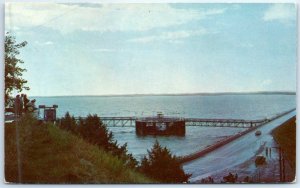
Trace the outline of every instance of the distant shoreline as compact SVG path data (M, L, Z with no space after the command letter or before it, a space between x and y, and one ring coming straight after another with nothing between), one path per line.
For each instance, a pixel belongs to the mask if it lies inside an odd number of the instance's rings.
M260 92L226 92L206 93L180 93L170 94L166 93L156 94L117 94L97 95L72 95L52 96L31 96L31 98L38 97L82 97L135 97L154 96L198 96L196 95L203 96L210 96L229 95L296 95L296 92L287 92L279 91L271 92L267 91L264 91Z

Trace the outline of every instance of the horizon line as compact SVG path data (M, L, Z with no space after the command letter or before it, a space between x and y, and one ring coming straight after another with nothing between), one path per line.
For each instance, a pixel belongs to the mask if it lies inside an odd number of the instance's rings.
M30 97L125 97L144 96L186 96L201 95L205 96L206 95L231 95L254 94L277 94L292 95L296 95L296 91L251 91L249 92L207 92L187 93L155 93L135 94L110 94L90 95L44 95L46 96L38 95L34 95Z

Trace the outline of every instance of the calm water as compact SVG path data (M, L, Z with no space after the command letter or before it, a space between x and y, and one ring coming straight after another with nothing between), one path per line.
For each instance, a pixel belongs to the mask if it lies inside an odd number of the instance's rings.
M194 96L145 96L123 97L36 97L38 106L40 104L51 105L58 104L58 116L62 116L68 111L75 116L86 116L89 114L97 114L100 116L149 116L156 115L157 112L162 112L166 115L184 117L211 118L227 118L250 119L260 119L272 116L276 114L296 107L296 95L227 95L205 96L196 95ZM174 154L181 155L188 154L213 143L227 136L234 134L243 130L240 128L219 128L197 127L187 127L187 132L185 137L177 137L173 136L167 137L156 137L152 136L142 137L135 136L135 127L129 128L111 127L110 129L114 134L120 144L128 143L128 149L135 157L139 158L146 154L148 149L150 149L156 139L163 145L168 147Z

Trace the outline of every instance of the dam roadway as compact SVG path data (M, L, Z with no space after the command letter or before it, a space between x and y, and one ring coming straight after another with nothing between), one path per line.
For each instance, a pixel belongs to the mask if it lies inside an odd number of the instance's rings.
M271 134L272 130L279 126L283 123L291 118L297 114L295 110L281 117L270 122L265 124L258 128L262 133L260 136L255 136L255 131L252 131L236 139L231 142L208 153L199 158L189 162L183 164L183 168L186 173L191 173L192 175L189 182L195 182L201 179L209 176L213 176L214 174L219 173L227 169L230 169L242 164L254 157L264 147L268 147L273 146L273 138Z

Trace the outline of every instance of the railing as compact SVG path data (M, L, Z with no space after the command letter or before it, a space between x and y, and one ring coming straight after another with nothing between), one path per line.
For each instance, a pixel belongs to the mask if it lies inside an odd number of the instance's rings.
M257 126L264 123L268 121L268 119L256 120L251 120L233 119L208 119L190 118L185 118L186 126L196 126L215 127L229 127L244 128L248 128Z
M126 117L100 117L101 120L105 125L110 126L117 126L126 127L135 126L135 122L138 120L141 121L162 122L170 122L179 120L181 121L185 121L185 125L188 126L196 126L215 127L224 127L249 128L255 126L257 126L269 120L265 119L261 120L251 120L229 119L210 119L188 118L168 118L160 119L150 118L146 118ZM74 118L78 120L80 118Z
M134 117L100 117L101 120L105 125L110 126L119 126L123 127L130 126L130 127L135 126L135 124L136 118Z

